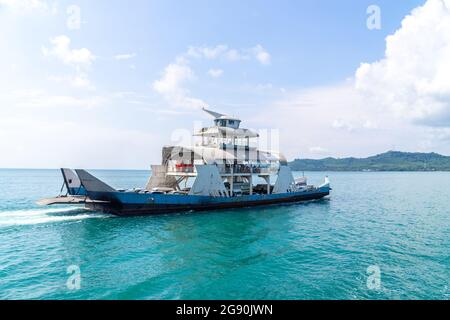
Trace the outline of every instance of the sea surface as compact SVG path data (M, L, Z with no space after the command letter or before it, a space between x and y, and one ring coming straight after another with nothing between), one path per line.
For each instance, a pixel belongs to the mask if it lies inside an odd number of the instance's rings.
M232 210L127 218L121 218L71 207L39 207L34 202L40 198L58 195L63 180L58 170L0 170L0 299L450 299L450 173L306 173L311 183L320 183L325 175L329 174L333 189L331 199L301 204ZM93 171L95 175L117 188L128 188L145 185L149 171Z

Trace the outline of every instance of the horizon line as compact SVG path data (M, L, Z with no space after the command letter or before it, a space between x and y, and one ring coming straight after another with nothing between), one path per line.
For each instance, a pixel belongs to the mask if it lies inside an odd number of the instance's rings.
M393 152L413 154L434 154L439 155L445 157L450 157L450 156L441 154L436 152L418 152L402 151L390 150L388 151L369 156L363 157L354 157L350 156L344 157L336 157L330 156L317 159L305 158L295 158L287 162L293 162L299 160L309 160L318 161L331 158L339 160L342 159L352 158L357 159L365 159L376 156L384 154ZM42 168L32 167L0 167L0 170L57 170L62 168L60 167L46 167ZM101 170L108 171L106 170L123 171L151 171L151 168L83 168L86 170ZM417 172L417 170L413 170L415 171L410 172ZM359 172L358 170L354 172Z

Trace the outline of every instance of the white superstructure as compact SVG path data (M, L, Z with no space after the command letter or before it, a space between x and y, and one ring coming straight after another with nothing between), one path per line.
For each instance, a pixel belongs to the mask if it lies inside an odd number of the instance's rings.
M240 119L209 110L203 109L207 113L214 117L214 126L206 127L193 134L202 140L195 146L190 147L174 146L167 146L163 148L163 154L162 165L152 166L153 174L147 186L147 190L152 191L158 190L165 191L161 188L171 188L176 192L187 193L193 195L205 195L224 196L228 197L246 194L251 195L255 192L260 193L284 193L296 186L285 157L279 153L259 150L251 144L257 145L259 134L251 130L240 127L242 121ZM257 177L261 178L264 183L255 186L253 180ZM278 176L274 186L271 186L271 178L274 174ZM188 180L194 180L191 184Z

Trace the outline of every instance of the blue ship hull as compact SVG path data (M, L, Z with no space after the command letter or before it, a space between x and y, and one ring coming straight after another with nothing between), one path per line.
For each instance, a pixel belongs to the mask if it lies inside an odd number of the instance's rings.
M300 190L283 193L273 193L269 194L255 193L251 195L238 195L230 197L224 196L213 196L172 193L141 191L118 191L90 174L84 170L75 170L76 174L69 169L61 169L68 192L68 195L47 199L42 199L38 203L43 205L62 204L78 205L83 204L89 209L122 216L147 215L225 209L239 208L280 204L288 204L321 199L328 196L331 190L328 182L317 188L311 187Z
M85 205L90 209L104 211L102 212L123 216L161 214L194 211L200 211L224 209L239 208L277 204L284 204L315 200L321 199L329 195L331 190L328 186L310 191L306 191L277 194L264 195L258 194L225 198L219 197L187 195L159 194L126 192L88 192L88 197L95 201Z

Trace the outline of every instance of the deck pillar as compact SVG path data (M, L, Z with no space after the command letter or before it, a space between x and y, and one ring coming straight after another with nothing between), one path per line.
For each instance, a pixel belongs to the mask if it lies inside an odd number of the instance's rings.
M230 196L233 197L234 193L234 166L231 166L231 172L230 170L231 174L230 189Z
M251 165L250 166L250 174L249 178L250 190L250 195L253 195L253 169Z
M270 189L270 176L264 176L264 178L267 184L267 194L269 195L271 194Z

